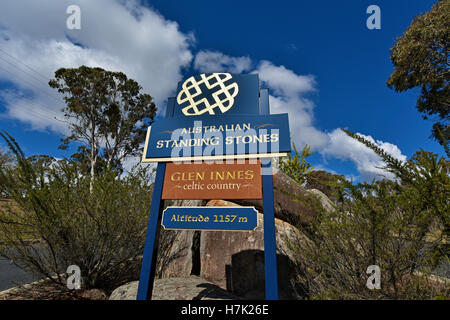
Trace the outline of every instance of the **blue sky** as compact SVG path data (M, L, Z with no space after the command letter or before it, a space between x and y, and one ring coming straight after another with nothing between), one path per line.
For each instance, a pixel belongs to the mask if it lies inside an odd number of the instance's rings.
M41 0L38 4L34 1L3 0L0 4L0 118L0 127L16 137L27 154L47 154L62 157L71 155L58 149L60 135L68 132L64 123L53 118L61 118L62 99L45 84L58 67L76 67L83 64L122 71L142 84L145 91L153 95L159 107L164 107L166 97L175 95L176 83L188 74L215 71L259 73L262 85L270 88L272 112L289 112L292 136L298 147L309 144L316 153L311 158L313 165L360 180L369 180L382 172L375 167L383 164L370 150L343 135L339 128L344 127L366 136L403 161L420 148L443 155L442 147L429 138L431 122L423 120L415 107L418 90L398 94L385 86L392 69L388 53L396 36L400 36L416 15L428 11L435 1L426 0L268 1L116 1L112 0L80 1ZM68 16L65 11L71 3L81 7L81 30L68 30L65 23ZM378 5L381 10L381 30L369 30L366 26L368 5Z

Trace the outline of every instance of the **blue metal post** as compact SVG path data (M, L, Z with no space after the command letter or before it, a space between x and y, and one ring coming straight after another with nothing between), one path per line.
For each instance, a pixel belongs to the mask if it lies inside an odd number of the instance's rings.
M148 223L145 245L137 296L137 300L151 300L155 275L159 240L159 235L163 205L164 201L161 199L166 163L158 163L154 185L151 205ZM174 102L174 98L169 98L167 106L165 118L173 116Z
M155 272L156 266L158 243L162 206L163 202L161 198L166 163L158 163L156 174L148 223L144 252L138 289L137 300L151 300Z
M275 225L273 187L273 174L266 174L262 176L263 200L264 236L265 277L265 294L266 300L278 300L278 284L277 271L276 248ZM269 101L269 94L268 89L260 89L260 114L270 114ZM263 172L271 171L271 161L267 159L263 159L262 162Z

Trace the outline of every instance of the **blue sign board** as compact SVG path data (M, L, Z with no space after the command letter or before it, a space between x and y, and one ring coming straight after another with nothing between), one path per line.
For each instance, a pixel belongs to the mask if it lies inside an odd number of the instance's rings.
M234 115L227 115L219 117L204 116L194 117L176 117L155 122L148 130L142 162L149 162L227 159L258 158L284 156L291 150L288 114L262 115L249 115L244 116Z
M167 207L163 213L161 224L166 229L182 230L186 229L199 230L253 230L258 226L257 221L257 212L254 207Z

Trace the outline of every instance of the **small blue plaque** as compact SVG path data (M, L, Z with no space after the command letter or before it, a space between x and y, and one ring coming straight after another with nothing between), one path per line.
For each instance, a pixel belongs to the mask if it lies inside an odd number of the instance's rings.
M165 229L176 230L183 230L187 229L192 230L230 230L234 231L241 230L246 231L253 230L258 226L257 217L257 210L253 207L167 207L163 213L161 224Z

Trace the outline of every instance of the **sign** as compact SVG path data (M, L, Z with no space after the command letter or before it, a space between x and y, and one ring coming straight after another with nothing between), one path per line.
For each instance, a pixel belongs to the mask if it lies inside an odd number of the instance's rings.
M165 229L176 230L182 230L186 229L193 230L236 230L246 231L253 230L258 226L257 219L257 210L253 207L167 207L163 213L161 224Z
M286 156L291 149L288 114L266 115L248 115L228 115L213 117L209 116L189 117L177 117L156 121L148 130L143 155L142 162L166 162L226 159L241 159Z
M158 250L158 235L161 226L167 229L222 230L253 230L258 226L257 211L252 207L169 207L163 211L164 204L163 189L166 198L174 198L172 187L177 189L181 187L189 198L196 192L203 198L213 194L208 192L200 192L202 188L209 188L201 185L209 172L209 186L221 184L222 190L220 197L225 200L227 193L236 193L237 185L242 178L252 180L250 172L239 173L238 165L234 164L237 171L229 173L233 189L229 183L227 191L223 192L225 182L219 182L221 176L219 167L212 167L208 172L207 165L199 171L194 163L178 171L169 163L174 162L202 160L266 158L285 156L290 150L290 134L287 114L270 115L268 89L260 89L257 75L233 75L226 73L212 73L191 77L178 85L177 97L169 98L164 119L157 121L148 129L142 158L142 162L158 162L157 166L138 290L137 300L149 300L152 296ZM270 173L261 176L264 222L264 262L266 299L278 299L278 290L273 185L273 179L270 159L261 163L261 168Z
M228 73L211 73L192 76L183 82L179 82L178 87L178 94L176 98L174 112L173 116L184 116L193 117L202 115L215 116L237 114L259 114L259 84L258 75L254 74L240 75L236 75Z
M211 163L195 163L189 164L177 163L167 163L165 173L162 195L162 199L262 199L261 169L261 165L259 161L252 163L246 163L225 163L221 164Z

